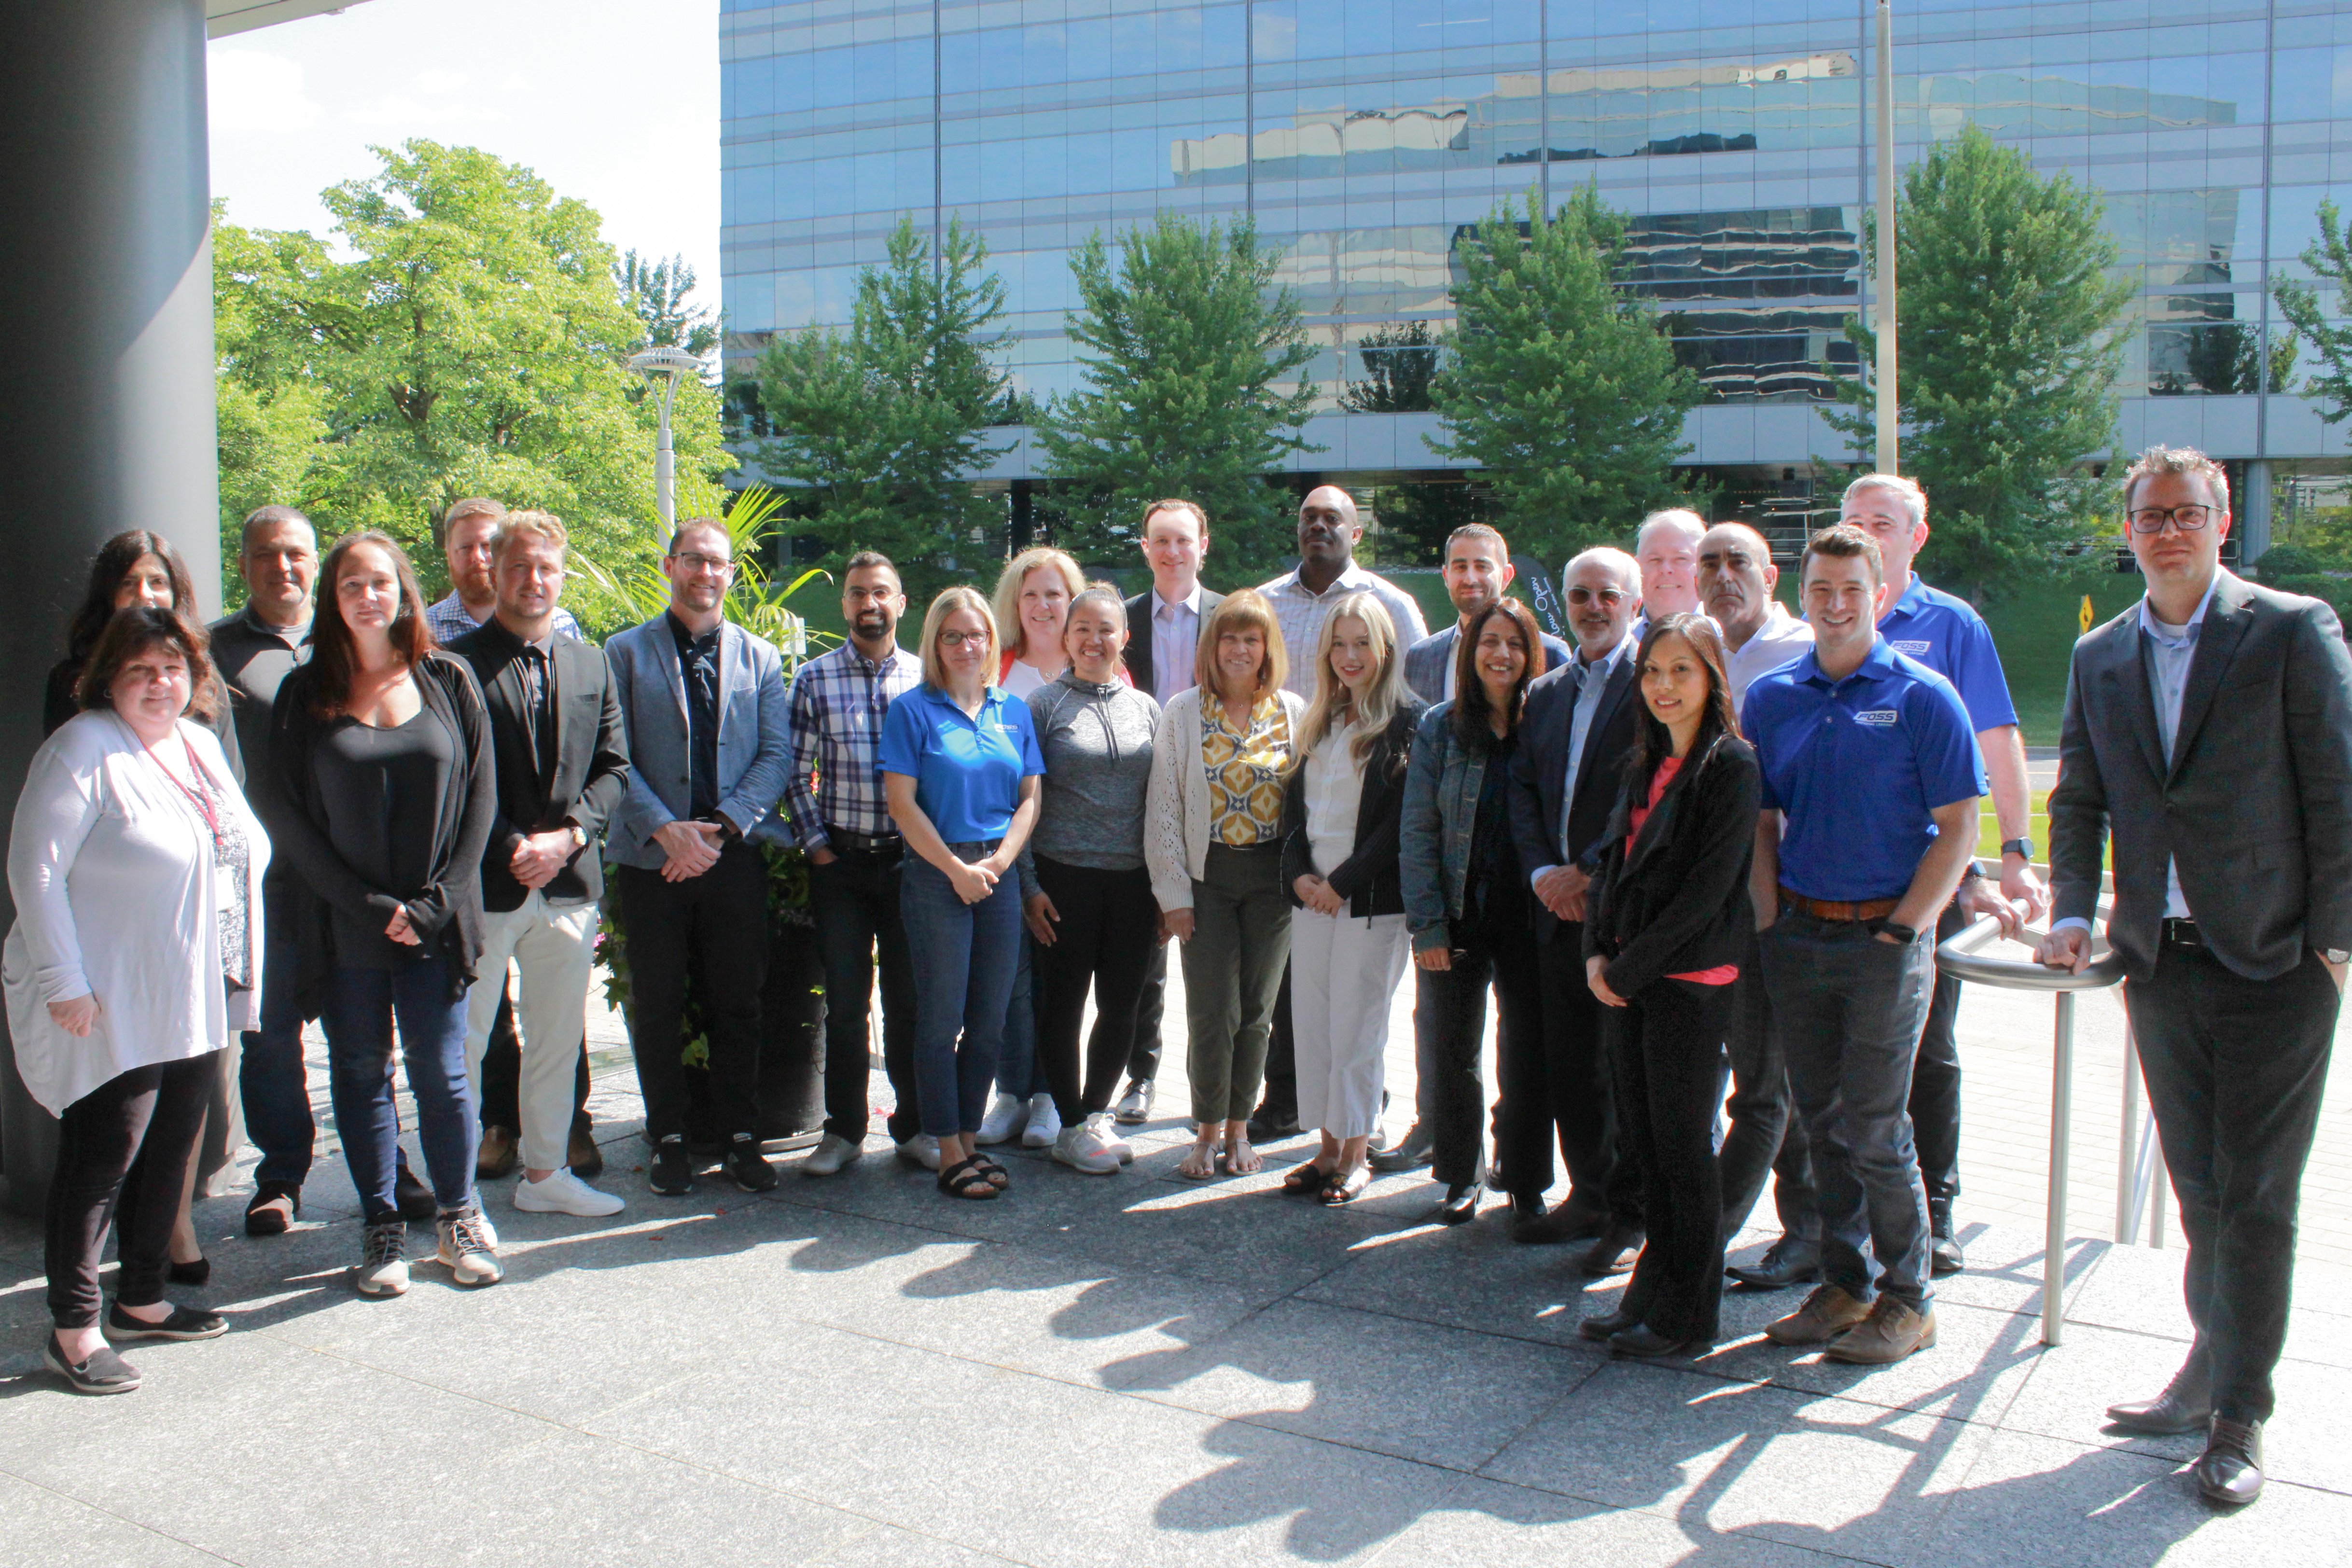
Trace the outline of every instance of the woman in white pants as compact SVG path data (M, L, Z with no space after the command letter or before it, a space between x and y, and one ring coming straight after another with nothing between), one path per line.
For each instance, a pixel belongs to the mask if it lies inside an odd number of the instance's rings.
M1285 1192L1317 1195L1327 1206L1350 1202L1369 1186L1368 1148L1380 1112L1390 1001L1406 967L1409 942L1400 876L1400 821L1410 745L1424 705L1406 689L1393 622L1372 595L1354 592L1339 601L1325 622L1315 657L1316 696L1304 719L1286 798L1283 876L1292 894L1291 980L1300 1123L1321 1129L1318 1155L1284 1179Z

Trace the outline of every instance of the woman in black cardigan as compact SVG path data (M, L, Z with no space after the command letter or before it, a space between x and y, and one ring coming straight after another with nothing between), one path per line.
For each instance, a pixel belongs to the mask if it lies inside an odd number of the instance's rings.
M1747 883L1760 802L1760 775L1752 749L1738 737L1720 633L1706 617L1682 612L1652 624L1635 656L1643 706L1623 789L1605 840L1604 860L1589 893L1584 938L1589 983L1606 1013L1622 1155L1643 1172L1647 1241L1618 1311L1579 1325L1622 1356L1654 1357L1705 1350L1717 1337L1724 1265L1719 1184L1711 1134L1719 1094L1719 1064L1745 930L1753 923Z
M1286 797L1283 874L1292 894L1291 990L1300 1124L1321 1129L1319 1154L1286 1177L1283 1190L1337 1205L1352 1201L1369 1185L1368 1149L1380 1113L1389 1004L1407 964L1409 943L1399 863L1402 808L1411 743L1424 706L1402 684L1403 653L1387 612L1370 594L1354 592L1334 605L1318 644L1315 700L1302 720Z

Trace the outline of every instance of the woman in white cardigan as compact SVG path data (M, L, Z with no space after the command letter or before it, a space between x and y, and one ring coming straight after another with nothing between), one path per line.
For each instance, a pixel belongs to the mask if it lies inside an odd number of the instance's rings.
M1284 784L1305 703L1282 688L1286 673L1284 642L1270 601L1252 590L1229 595L1204 618L1196 655L1196 685L1169 701L1156 734L1146 814L1146 861L1166 934L1181 942L1189 1024L1188 1069L1197 1137L1178 1172L1195 1180L1214 1176L1221 1161L1232 1174L1250 1174L1263 1166L1244 1130L1260 1089L1272 1017L1289 949L1290 911L1281 873Z
M202 630L167 609L122 610L100 638L77 690L81 711L36 753L16 810L8 854L9 883L19 915L0 958L17 1069L35 1099L60 1118L59 1149L47 1211L46 1266L54 1330L44 1360L79 1393L135 1390L141 1376L108 1343L213 1338L226 1330L221 1316L163 1301L170 1231L205 1113L215 1053L253 1021L263 959L257 900L269 842L247 804L211 732L184 715L211 711L220 698ZM100 1329L98 1264L110 1225L120 1226L118 1295Z

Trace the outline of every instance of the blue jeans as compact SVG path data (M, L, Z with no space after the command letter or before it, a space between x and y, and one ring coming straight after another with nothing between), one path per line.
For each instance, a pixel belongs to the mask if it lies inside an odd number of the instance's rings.
M914 1070L922 1131L937 1137L978 1132L992 1081L994 1077L1022 943L1021 895L1017 877L1007 873L979 904L965 904L943 873L910 852L904 864L899 903L917 980L917 1027ZM966 843L947 846L961 859L973 862L991 852L987 845Z
M293 898L265 883L263 897L268 952L284 956L265 969L257 1030L243 1032L239 1087L247 1134L261 1156L255 1173L257 1186L275 1182L299 1186L306 1178L312 1160L315 1135L301 1038L302 1025L294 957L299 944L296 934L276 916Z
M466 1063L467 1002L446 959L435 956L389 970L341 967L335 970L321 1019L328 1040L332 1104L352 1177L369 1224L396 1214L393 1195L398 1134L393 1080L394 1026L396 1017L400 1045L417 1113L425 1172L442 1213L477 1207L474 1179L479 1125Z
M1024 925L1019 940L1020 954L1008 1004L1005 1025L995 1077L998 1092L1026 1100L1051 1090L1045 1074L1037 1062L1034 974L1034 943Z
M1766 985L1779 1026L1798 1108L1809 1134L1821 1218L1823 1281L1866 1302L1880 1290L1921 1311L1930 1299L1928 1219L1908 1106L1914 1062L1934 987L1933 938L1922 936L1903 946L1876 939L1874 923L1822 921L1789 910L1759 938Z

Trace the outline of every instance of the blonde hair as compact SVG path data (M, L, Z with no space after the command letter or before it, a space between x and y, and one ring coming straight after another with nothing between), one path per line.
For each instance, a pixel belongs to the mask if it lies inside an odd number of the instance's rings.
M1004 647L1017 659L1026 654L1026 630L1020 616L1020 599L1027 576L1038 570L1049 567L1057 570L1065 585L1068 600L1075 601L1087 585L1076 562L1066 553L1050 547L1037 547L1024 551L1010 561L1000 575L993 592L993 618L1002 636L1002 627L1013 628Z
M1203 616L1196 646L1194 679L1202 693L1204 706L1218 694L1215 650L1220 637L1228 631L1259 630L1265 650L1258 674L1257 696L1282 686L1288 676L1286 647L1271 601L1253 588L1228 594Z
M539 510L517 510L507 513L492 536L493 559L502 558L509 543L516 538L528 535L551 544L561 552L568 554L568 533L561 520L553 514Z
M1393 622L1380 601L1369 592L1355 592L1343 597L1331 610L1318 638L1315 658L1315 696L1302 721L1301 738L1294 750L1294 767L1303 767L1307 755L1336 727L1348 722L1362 727L1351 745L1352 759L1360 766L1406 697L1402 664ZM1368 631L1380 666L1361 704L1331 668L1330 654L1336 642L1338 625L1344 618L1360 622Z
M942 693L950 689L945 666L939 651L939 637L947 618L955 613L968 610L979 615L988 632L989 643L982 664L983 686L995 686L999 637L997 623L987 599L969 585L954 585L941 591L929 606L921 628L920 656L926 683Z

